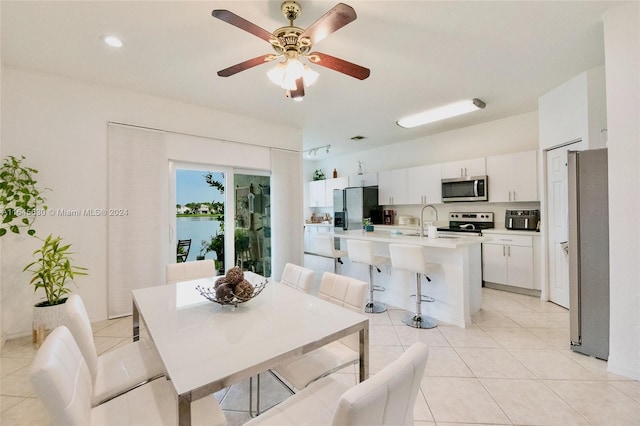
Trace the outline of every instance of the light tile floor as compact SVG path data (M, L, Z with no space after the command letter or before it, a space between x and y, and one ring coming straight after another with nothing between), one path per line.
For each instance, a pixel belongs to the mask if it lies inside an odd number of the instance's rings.
M544 425L590 424L595 425L640 425L640 383L607 372L605 362L569 351L568 311L553 304L541 302L537 298L483 288L482 310L473 317L473 325L466 329L440 324L436 329L418 330L405 326L401 321L404 311L392 309L382 314L370 314L370 370L373 375L415 342L422 341L430 347L430 355L414 411L416 425L493 424ZM50 424L28 381L29 367L36 350L28 337L7 341L0 354L0 425L7 426ZM131 340L131 318L93 323L96 344L100 354ZM230 425L239 425L248 420L248 381L216 393ZM267 374L262 374L262 408L270 407L289 395ZM355 366L338 373L345 380L356 383Z

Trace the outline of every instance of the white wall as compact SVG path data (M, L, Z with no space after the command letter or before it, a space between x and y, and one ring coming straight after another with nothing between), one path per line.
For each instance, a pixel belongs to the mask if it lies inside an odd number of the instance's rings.
M640 380L640 262L640 228L638 224L640 205L640 77L640 5L637 1L606 11L604 18L605 54L608 124L610 262L610 355L608 365L609 371Z
M585 140L589 149L593 149L605 146L601 130L606 128L607 120L606 108L605 67L601 66L584 72L550 91L539 98L539 119L540 149L545 150L579 140Z
M537 111L490 122L458 129L373 149L366 149L366 139L353 144L362 144L363 149L357 153L315 162L305 161L305 178L312 181L312 172L317 168L322 168L328 176L335 167L340 176L355 175L358 169L358 161L364 161L364 172L371 172L458 160L538 149L538 128Z
M179 102L5 65L2 71L2 155L26 155L28 165L39 170L38 179L41 185L53 189L46 194L50 210L101 208L107 207L107 122L111 121L219 139L300 151L302 147L302 134L300 130ZM105 218L91 217L65 217L57 215L40 218L35 224L39 234L58 233L71 243L76 263L89 268L90 276L78 278L77 293L82 295L92 320L106 319L107 287L107 222ZM26 282L29 275L21 272L37 245L36 239L11 235L2 238L2 254L0 276L2 280L2 336L8 337L29 332L33 303L40 298ZM252 155L248 145L245 156ZM199 158L200 162L210 159Z

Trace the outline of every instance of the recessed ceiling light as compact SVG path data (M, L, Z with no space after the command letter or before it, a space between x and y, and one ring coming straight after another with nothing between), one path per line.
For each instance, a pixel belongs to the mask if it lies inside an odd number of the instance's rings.
M480 109L483 109L486 105L484 102L476 98L457 102L429 110L397 120L397 124L401 127L406 128L410 128L430 123L452 117L460 115Z
M119 38L115 36L111 35L106 35L108 36L102 36L103 41L108 45L115 48L118 48L123 46L123 41Z

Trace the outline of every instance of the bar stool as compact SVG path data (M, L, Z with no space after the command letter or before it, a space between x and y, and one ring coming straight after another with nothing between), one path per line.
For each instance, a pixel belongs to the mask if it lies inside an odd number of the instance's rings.
M334 259L334 273L338 274L338 263L343 264L341 257L347 257L347 251L335 249L334 236L330 234L322 234L316 236L316 253L322 256L325 256Z
M421 315L421 303L425 301L429 302L433 302L434 298L427 298L423 299L421 288L421 274L425 275L428 281L431 281L427 275L429 268L436 264L426 262L423 253L423 247L418 245L398 244L389 244L390 255L393 268L397 270L402 270L416 273L416 312L414 316L410 314L403 319L403 323L411 327L425 329L437 327L437 321L430 317Z
M373 252L373 244L369 241L355 240L349 239L347 242L348 255L350 260L357 263L363 263L369 265L369 299L365 307L365 313L381 313L386 311L386 307L383 303L375 301L373 297L374 287L373 267L375 267L379 273L380 271L379 266L386 264L389 264L390 259L388 257L380 256L375 256Z

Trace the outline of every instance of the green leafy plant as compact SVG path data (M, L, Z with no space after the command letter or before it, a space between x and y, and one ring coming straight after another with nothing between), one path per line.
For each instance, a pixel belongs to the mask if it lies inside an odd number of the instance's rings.
M29 235L34 235L36 231L31 227L37 217L47 210L44 197L42 195L43 190L38 189L34 175L38 173L38 170L23 165L24 156L19 157L9 156L4 159L0 168L0 208L2 208L2 223L0 227L0 237L4 235L9 231L19 235L21 229L26 228Z
M326 178L324 173L322 169L316 169L314 172L313 176L313 180L315 181L320 180L325 180Z
M61 236L55 237L49 235L43 242L42 246L33 252L33 256L37 259L24 267L23 272L28 271L32 273L32 278L30 282L34 287L35 292L39 289L44 289L46 296L46 301L37 306L49 306L56 305L64 301L63 296L71 291L66 285L73 280L75 276L86 275L87 268L72 265L69 251L71 244L63 245Z

